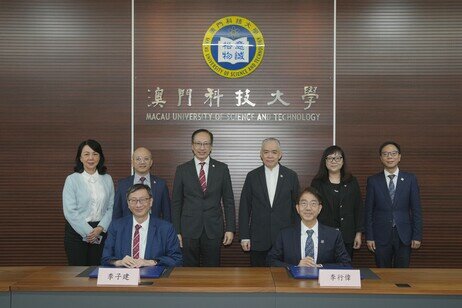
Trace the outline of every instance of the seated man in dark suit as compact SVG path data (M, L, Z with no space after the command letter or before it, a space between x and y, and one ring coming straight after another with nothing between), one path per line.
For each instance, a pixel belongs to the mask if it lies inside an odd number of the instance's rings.
M322 208L320 195L314 188L308 187L302 192L296 205L296 209L301 219L296 225L283 229L278 236L275 243L269 253L267 259L270 266L286 267L290 265L294 265L312 267L319 267L333 265L347 266L350 265L351 260L346 250L339 230L323 225L318 222L317 218Z
M152 192L155 206L152 210L152 214L156 217L161 218L170 222L171 220L171 203L168 188L166 184L166 181L150 173L150 170L153 164L152 153L147 149L143 147L139 147L134 152L132 156L132 163L135 173L134 175L118 180L117 188L114 199L113 216L112 215L113 220L124 216L131 215L127 202L126 197L127 190L134 184L144 184L150 187Z
M135 268L159 265L171 267L176 266L181 266L183 261L178 238L172 224L163 220L157 218L149 213L153 203L151 191L148 185L141 184L135 184L127 191L127 202L132 215L126 216L112 222L108 229L106 241L104 247L101 265L111 265Z

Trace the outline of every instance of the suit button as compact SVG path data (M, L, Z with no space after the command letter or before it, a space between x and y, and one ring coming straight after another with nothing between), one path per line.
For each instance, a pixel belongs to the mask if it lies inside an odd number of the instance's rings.
M342 206L344 205L340 205L340 208L344 207Z
M343 219L345 218L341 218L341 221L345 220Z

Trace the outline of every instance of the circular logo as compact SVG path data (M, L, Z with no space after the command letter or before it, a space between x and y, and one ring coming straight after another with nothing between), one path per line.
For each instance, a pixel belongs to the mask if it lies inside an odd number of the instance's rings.
M263 58L265 45L262 33L254 23L247 19L239 16L228 16L215 21L209 28L205 34L202 46L204 58L209 67L216 73L221 76L228 78L240 78L251 74L261 63Z

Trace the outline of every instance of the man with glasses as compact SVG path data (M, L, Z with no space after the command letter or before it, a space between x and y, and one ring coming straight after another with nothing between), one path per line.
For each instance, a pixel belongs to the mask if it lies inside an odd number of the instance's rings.
M379 150L380 159L384 167L384 171L372 176L367 179L367 190L365 204L365 232L368 249L375 254L375 259L377 267L386 267L409 268L411 248L416 249L420 248L422 237L422 219L419 188L416 175L401 171L398 167L401 157L401 150L398 143L390 141L382 144Z
M244 251L250 251L250 260L251 266L267 266L266 261L267 255L281 229L289 226L295 222L296 218L296 212L295 207L299 192L299 181L296 172L286 167L282 166L279 162L282 157L282 153L279 140L275 138L267 138L262 143L260 153L263 165L253 170L248 173L241 194L239 212L239 230L241 241L241 246Z
M227 165L210 157L213 144L213 134L204 128L194 131L191 138L191 147L194 155L193 159L177 167L173 185L172 208L172 221L177 232L181 247L183 248L184 266L211 266L215 267L220 265L220 251L221 245L231 245L235 230L235 205L230 174Z
M131 214L127 204L126 195L128 188L135 184L144 184L150 187L153 195L155 205L152 214L156 217L161 218L170 222L171 220L171 207L169 193L165 180L157 177L150 173L150 170L153 164L152 155L150 151L143 147L139 147L134 152L132 156L132 165L135 171L134 175L122 179L118 181L116 193L115 194L113 212L113 220Z
M321 197L315 188L309 187L302 192L296 205L296 209L301 219L301 221L290 227L283 229L279 234L274 245L268 254L268 263L272 266L282 267L293 266L318 267L341 266L350 266L351 259L345 248L340 231L337 229L323 225L318 222L317 218L322 208Z
M108 229L108 233L103 252L102 261L102 265L112 265L122 267L135 268L159 265L171 267L182 265L182 256L177 236L172 224L166 221L157 218L149 213L153 204L152 194L149 186L142 184L135 184L129 188L126 197L129 209L132 214L123 217L112 222Z

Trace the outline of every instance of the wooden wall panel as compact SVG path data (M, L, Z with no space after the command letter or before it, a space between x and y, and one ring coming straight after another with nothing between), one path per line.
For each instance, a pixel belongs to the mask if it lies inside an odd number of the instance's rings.
M77 144L83 139L94 138L102 142L108 161L109 172L116 180L130 173L130 1L37 1L12 0L1 2L0 18L0 265L65 264L61 191L65 177L71 172ZM462 195L457 183L462 164L458 156L462 149L460 117L462 113L460 105L462 77L462 4L457 0L392 0L365 0L353 1L337 0L337 143L346 149L352 172L358 177L364 196L366 177L381 170L376 149L384 139L396 139L403 147L402 169L416 173L420 182L424 219L423 247L412 255L413 267L458 267L462 248L459 206ZM141 24L137 28L137 37L147 39L155 29L154 41L136 46L137 55L155 64L145 71L137 64L137 102L143 102L146 89L154 84L185 84L185 88L195 88L211 75L211 85L225 89L222 81L202 62L200 46L185 46L197 49L196 61L185 61L181 58L166 71L164 65L181 55L171 40L173 33L179 32L183 42L201 43L204 32L202 20L211 21L234 13L255 20L272 47L267 49L263 64L255 73L244 80L233 82L231 87L253 87L260 80L269 87L286 84L297 88L296 80L311 78L304 68L321 75L334 63L325 54L331 40L333 2L327 1L248 1L243 8L215 1L194 1L196 9L188 7L188 1L136 1ZM154 125L136 117L135 144L152 147L155 158L154 172L167 180L171 189L176 164L191 158L188 145L191 131L201 126L210 127L216 134L214 157L228 163L232 173L235 196L238 201L245 173L260 163L258 156L259 142L264 136L275 135L281 138L285 152L283 163L299 172L302 186L308 184L316 170L321 149L328 145L330 122L319 123L305 130L299 125L262 125L258 123L182 123ZM247 260L236 241L223 255L223 265L244 265ZM373 266L373 258L363 246L355 258L355 266ZM304 35L316 45L301 44L299 38ZM278 9L277 16L266 15L272 9ZM137 103L137 116L145 111ZM288 64L299 67L284 72ZM326 86L330 76L322 75ZM320 56L327 62L315 62ZM157 74L160 67L165 74Z
M284 155L281 163L298 172L302 186L308 186L317 166L321 150L332 142L333 7L333 1L314 0L306 1L292 1L276 0L247 2L244 9L239 7L243 5L241 1L222 1L218 3L212 0L195 2L182 1L159 4L152 1L135 1L136 26L135 41L135 106L135 144L151 147L156 162L155 173L166 180L172 186L176 166L192 158L191 147L191 132L202 127L210 129L215 135L212 157L229 164L236 204L236 218L238 212L240 195L247 172L261 165L259 154L262 139L273 136L281 140ZM230 15L243 16L255 23L263 34L265 42L265 54L262 64L248 77L233 80L219 76L208 67L202 54L202 42L207 29L217 20ZM146 112L167 113L179 112L248 113L268 112L297 113L314 112L322 114L319 122L278 122L236 121L232 122L196 121L146 121ZM223 249L222 266L249 266L248 254L242 252L238 233L232 246ZM316 85L321 99L309 110L305 111L301 97L305 85ZM164 88L164 98L167 102L163 108L148 108L147 89ZM204 105L206 88L219 89L224 96L221 100L219 108ZM192 107L178 107L178 88L192 88ZM235 91L250 89L250 99L256 106L236 107ZM270 95L278 89L285 93L283 99L292 104L288 108L278 104L271 106L265 104L273 99Z
M70 1L2 1L0 12L0 243L0 265L67 264L63 247L64 221L61 199L62 189L66 176L72 173L77 146L82 140L93 138L100 141L107 158L108 172L115 178L130 172L129 156L130 148L130 3L126 1Z
M423 212L424 231L422 248L412 254L411 267L458 267L462 248L460 221L462 217L460 209L461 192L458 183L462 163L457 157L462 149L462 127L460 120L462 109L460 105L462 78L462 5L460 1L338 1L337 34L337 86L338 144L344 147L350 159L350 168L358 176L364 195L366 177L382 170L378 155L378 148L384 140L395 140L402 145L402 160L399 168L416 174L420 183ZM359 266L373 265L373 257L364 246L355 261Z

